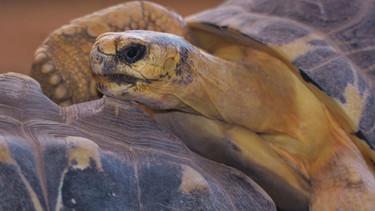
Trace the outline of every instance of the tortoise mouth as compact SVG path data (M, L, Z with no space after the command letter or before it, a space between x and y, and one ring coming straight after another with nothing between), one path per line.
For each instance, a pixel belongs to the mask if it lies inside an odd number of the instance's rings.
M131 85L133 86L137 84L138 83L149 84L155 81L157 81L157 79L144 79L138 78L124 74L123 74L117 73L119 74L112 74L98 75L100 74L94 75L94 77L97 82L98 83L102 84L111 83L115 83L118 85L127 85L127 86Z
M141 80L140 79L123 74L110 74L108 75L101 75L100 77L106 80L107 81L118 84L119 85L127 85L132 84L130 85L135 85L137 81Z

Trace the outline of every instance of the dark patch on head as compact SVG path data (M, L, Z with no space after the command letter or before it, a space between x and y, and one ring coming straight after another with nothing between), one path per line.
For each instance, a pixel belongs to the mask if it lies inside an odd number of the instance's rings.
M115 83L119 85L124 84L130 84L135 85L138 79L134 77L129 76L124 74L112 74L103 76L104 77L110 81Z
M150 84L158 80L159 79L143 79L139 81L142 81L143 83Z
M143 79L137 78L130 76L122 74L112 74L110 75L106 75L102 77L104 77L108 80L115 83L119 85L124 84L126 85L129 84L135 85L138 81L143 83L148 84L152 83L158 80L159 79Z
M188 50L186 48L182 47L179 50L180 61L177 65L176 70L176 74L177 76L181 76L185 70L187 68L183 68L185 67L189 54L188 56Z
M102 63L101 70L102 74L109 74L113 73L117 71L117 66L118 62L117 59L113 59L115 60L108 60L103 62L105 63Z
M185 85L189 84L193 79L191 67L188 60L189 60L189 51L186 47L182 46L179 50L180 61L177 65L175 70L176 74L179 78L178 80L174 82L172 81L174 83L176 82L180 84Z
M98 82L96 84L98 89L103 92L105 89L106 91L106 82L116 83L118 85L127 85L131 84L132 85L136 85L137 82L141 82L147 84L153 83L154 82L158 80L159 79L142 79L138 78L123 74L116 74L98 75L94 75L96 74L93 75L94 79ZM103 80L104 82L104 83L102 82Z

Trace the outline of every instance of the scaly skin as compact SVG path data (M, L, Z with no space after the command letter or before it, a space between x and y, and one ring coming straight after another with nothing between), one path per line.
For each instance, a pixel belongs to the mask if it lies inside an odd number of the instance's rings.
M279 60L268 55L260 53L239 45L228 49L227 54L238 53L237 61L225 60L203 52L176 36L154 32L140 31L130 31L123 33L110 33L100 36L91 51L92 67L100 91L107 95L123 99L132 100L154 109L173 109L201 115L249 130L251 135L246 135L232 140L237 148L246 150L253 140L260 138L265 141L272 150L299 175L311 181L311 190L310 209L314 210L347 208L352 209L362 208L367 209L375 209L375 189L374 166L364 158L354 143L354 138L345 131L317 96L302 82L303 80ZM254 139L252 135L258 135Z
M77 19L53 32L37 50L35 53L35 59L32 66L31 76L37 80L41 85L43 92L52 100L62 106L88 101L99 97L98 93L95 87L95 82L92 78L89 62L89 52L97 36L105 32L123 31L131 29L145 29L149 30L170 32L185 37L189 39L189 32L182 19L178 14L152 3L146 2L131 2L122 4L102 10L79 19Z

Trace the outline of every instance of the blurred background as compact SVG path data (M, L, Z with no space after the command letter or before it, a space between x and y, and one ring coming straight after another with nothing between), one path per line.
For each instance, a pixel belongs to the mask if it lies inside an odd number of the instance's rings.
M9 72L18 72L28 74L30 70L35 50L51 32L66 23L70 20L103 8L124 2L124 0L32 0L0 0L0 73ZM153 1L176 11L183 16L186 16L197 12L220 4L223 0L153 0Z

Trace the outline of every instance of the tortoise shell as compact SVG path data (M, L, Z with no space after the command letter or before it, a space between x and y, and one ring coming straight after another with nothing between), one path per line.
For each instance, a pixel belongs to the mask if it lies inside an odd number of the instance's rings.
M266 193L247 176L236 170L205 159L193 153L177 138L162 128L134 104L130 102L120 102L111 97L63 108L58 106L43 95L39 85L35 80L23 75L10 73L0 75L0 170L0 196L0 210L155 210L173 209L232 210L275 210L275 205Z

